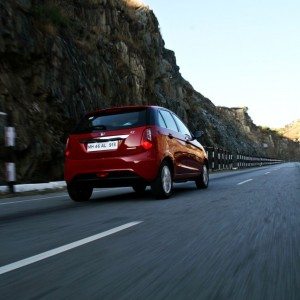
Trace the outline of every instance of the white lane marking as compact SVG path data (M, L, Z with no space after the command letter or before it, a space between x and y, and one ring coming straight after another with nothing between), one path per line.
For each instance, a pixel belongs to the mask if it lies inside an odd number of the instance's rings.
M27 202L35 201L44 200L55 198L64 197L69 195L67 194L66 193L59 196L55 196L47 197L32 199L16 201L0 203L0 207L2 205L7 205L20 203ZM100 191L95 191L94 193L104 192L107 191L111 191L115 190L124 189L124 187L120 188L118 188L104 189L98 190Z
M269 172L267 172L263 174L265 174L266 175L271 173Z
M139 224L144 221L134 221L114 228L92 236L73 242L53 249L36 255L30 257L25 259L20 260L10 264L0 267L0 275L23 267L59 254L70 250L83 245L97 240L110 235Z
M237 185L241 185L245 183L253 180L254 179L250 179L243 181L237 184Z
M49 199L63 197L68 195L66 194L62 194L64 195L56 196L46 197L34 199L23 200L10 202L0 203L0 207L2 205L6 205L25 202L37 201Z

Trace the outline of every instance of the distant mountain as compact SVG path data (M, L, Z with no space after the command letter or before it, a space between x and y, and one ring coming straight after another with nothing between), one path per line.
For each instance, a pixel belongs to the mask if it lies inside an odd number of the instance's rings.
M283 128L278 129L278 132L284 136L294 141L296 141L300 142L300 119L299 119L287 125Z

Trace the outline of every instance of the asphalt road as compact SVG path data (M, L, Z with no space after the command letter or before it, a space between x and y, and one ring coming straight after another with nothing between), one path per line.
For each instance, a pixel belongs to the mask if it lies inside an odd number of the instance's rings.
M0 299L300 299L300 163L283 164L246 170L213 174L208 190L196 190L194 183L185 183L176 185L174 197L167 200L155 200L149 190L144 197L137 196L130 188L97 190L89 203L73 203L64 192L43 195L25 196L0 200Z

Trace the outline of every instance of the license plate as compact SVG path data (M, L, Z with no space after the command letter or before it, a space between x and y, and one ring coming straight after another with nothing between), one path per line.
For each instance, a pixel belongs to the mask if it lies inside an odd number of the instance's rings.
M118 147L118 141L107 141L109 142L104 142L88 143L87 146L87 152L99 151L110 150L116 150Z

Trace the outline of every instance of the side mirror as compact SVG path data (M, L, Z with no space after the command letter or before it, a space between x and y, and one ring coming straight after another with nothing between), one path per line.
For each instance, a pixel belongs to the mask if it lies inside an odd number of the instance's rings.
M201 138L204 134L204 132L200 130L198 130L193 133L193 138L196 139Z

